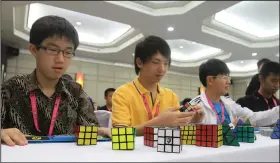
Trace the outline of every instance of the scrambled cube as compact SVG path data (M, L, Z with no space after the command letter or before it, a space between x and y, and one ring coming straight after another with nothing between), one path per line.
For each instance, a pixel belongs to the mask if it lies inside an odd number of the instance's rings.
M159 128L158 131L158 139L157 150L158 152L175 153L180 153L182 149L181 140L181 136L180 138L181 133L179 132L181 132L180 128Z
M278 119L274 127L273 132L271 136L271 139L279 139L280 137L280 119Z
M147 146L151 147L155 147L157 146L158 136L158 128L156 127L145 127L144 130L144 145Z
M213 147L217 148L223 145L223 140L222 125L196 125L196 145L198 146L209 147Z
M254 143L255 138L254 127L250 126L237 126L237 136L238 142L241 142Z
M119 128L113 128L111 129L112 139L112 149L115 150L133 150L135 147L135 138L136 132L135 128L130 127L124 128L126 127L123 127Z
M187 145L196 145L196 126L194 125L190 125L186 126L181 126L181 132L182 144Z
M180 110L180 112L191 112L195 110L191 107L194 106L189 103L187 103L184 105L183 106Z
M78 126L76 132L76 141L77 145L95 145L97 144L98 128L97 126Z
M234 128L233 132L235 137L237 137L237 130L238 126L243 126L244 123L243 122L241 119L239 119L235 127Z
M224 122L222 125L223 129L222 128L223 134L223 145L234 146L240 146L239 142L238 141L234 135L232 127L228 123Z

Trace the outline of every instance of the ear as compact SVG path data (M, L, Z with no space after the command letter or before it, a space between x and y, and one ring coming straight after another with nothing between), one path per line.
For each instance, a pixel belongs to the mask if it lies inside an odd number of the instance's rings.
M258 75L258 78L261 84L262 83L264 82L264 76L262 75Z
M143 67L143 63L140 58L136 58L136 62L137 66L141 69Z
M36 55L38 51L35 45L31 44L30 43L28 48L31 54L36 58Z
M206 79L206 84L208 85L212 85L213 83L213 77L207 76Z

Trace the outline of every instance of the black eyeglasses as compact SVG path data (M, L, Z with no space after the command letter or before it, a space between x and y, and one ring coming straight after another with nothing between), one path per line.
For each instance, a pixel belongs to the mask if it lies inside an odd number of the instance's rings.
M69 58L73 58L71 57L75 56L75 51L70 49L64 50L60 50L59 48L51 47L45 47L40 45L36 45L37 48L40 48L44 50L48 53L52 55L55 55L56 56L60 54L61 51L63 55L63 56Z

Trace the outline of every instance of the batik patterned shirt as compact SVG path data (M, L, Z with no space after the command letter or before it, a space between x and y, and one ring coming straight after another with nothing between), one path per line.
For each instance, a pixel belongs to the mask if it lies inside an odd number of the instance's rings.
M42 92L38 86L36 78L36 71L27 75L18 75L4 82L1 89L1 98L2 102L1 111L1 128L18 128L22 133L30 135L45 136L48 134L54 106L57 96L60 95L61 99L58 112L57 117L53 131L53 135L64 135L73 134L74 130L77 125L94 125L99 126L98 122L94 113L94 110L88 99L87 95L83 90L80 84L65 78L60 78L56 87L55 93L49 98ZM36 97L38 120L39 127L41 132L37 131L34 124L31 105L30 92L35 92Z

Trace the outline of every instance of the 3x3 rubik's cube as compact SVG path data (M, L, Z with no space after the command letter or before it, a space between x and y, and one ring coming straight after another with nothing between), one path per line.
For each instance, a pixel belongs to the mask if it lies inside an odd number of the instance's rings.
M181 132L181 131L179 127L169 128L171 127L145 127L144 130L144 145L146 146L153 147L157 147L157 151L159 152L176 153L180 153L182 149Z
M75 133L76 137L76 141L77 145L95 145L97 144L98 130L98 126L77 126Z
M135 128L129 127L125 128L113 128L111 129L112 141L112 149L115 150L133 150L135 147L135 140L136 132ZM97 144L98 132L98 127L96 126L77 126L76 131L75 129L76 141L77 145L95 145Z
M126 127L128 128L113 128L111 129L112 139L112 149L115 150L133 150L135 147L135 143L136 129L131 127Z

